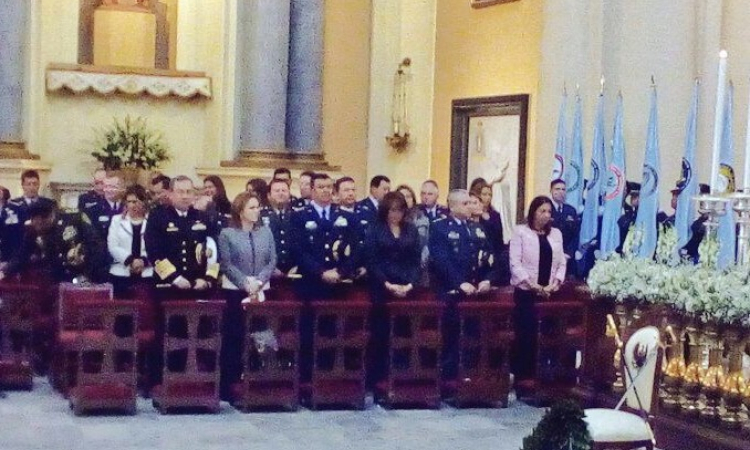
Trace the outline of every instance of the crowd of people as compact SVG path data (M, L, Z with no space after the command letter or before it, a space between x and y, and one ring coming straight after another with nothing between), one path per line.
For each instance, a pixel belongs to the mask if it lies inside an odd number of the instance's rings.
M303 301L332 298L340 285L358 283L368 286L373 305L372 335L375 340L388 339L384 319L376 307L394 299L407 299L417 290L431 289L444 304L442 373L445 380L457 376L458 344L458 317L456 305L464 299L489 292L493 287L510 284L515 287L517 342L513 365L517 380L534 376L534 344L537 332L533 304L558 290L566 278L566 266L574 249L577 226L576 210L565 204L565 182L556 179L551 185L551 195L533 198L524 224L516 227L508 242L503 234L503 218L492 206L492 186L483 179L475 179L468 190L450 190L443 206L437 181L423 181L418 194L408 184L392 188L389 177L381 175L371 178L366 195L359 200L357 181L345 176L334 180L325 173L303 172L299 178L299 197L291 195L292 173L280 167L269 181L253 178L231 202L220 177L208 176L199 187L187 176L168 177L160 174L152 178L150 186L123 186L120 178L100 169L94 174L93 189L80 196L77 210L58 209L53 200L39 196L39 174L30 170L22 175L23 197L12 199L4 188L0 210L0 279L31 274L28 279L51 285L62 282L112 282L116 298L128 299L147 291L157 310L161 300L216 297L226 300L222 357L222 391L240 377L243 328L242 304L263 301L270 286L278 282L294 284L296 295ZM383 375L387 354L371 355L373 382ZM312 331L302 324L302 358L312 353L311 340L303 335Z

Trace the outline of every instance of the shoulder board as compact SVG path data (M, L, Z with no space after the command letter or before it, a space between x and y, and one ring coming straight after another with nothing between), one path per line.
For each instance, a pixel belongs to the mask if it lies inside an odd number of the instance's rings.
M441 222L445 222L447 218L445 217L441 217L433 221L433 225L435 223Z

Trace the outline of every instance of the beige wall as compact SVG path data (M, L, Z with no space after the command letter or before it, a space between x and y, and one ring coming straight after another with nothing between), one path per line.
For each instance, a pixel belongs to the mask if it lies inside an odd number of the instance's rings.
M367 174L369 87L371 0L326 0L325 5L325 16L323 98L323 116L322 147L327 160L333 165L341 166L342 173L352 176L357 180L364 180Z
M77 60L78 0L43 1L31 0L32 7L30 76L26 127L28 149L52 165L51 181L87 182L96 163L89 155L94 129L109 124L114 116L134 115L146 117L152 127L160 130L171 149L173 160L163 168L165 173L172 175L180 173L196 176L196 167L202 174L218 166L221 161L232 157L233 89L236 18L232 13L238 0L179 0L177 23L181 33L175 44L178 52L176 63L179 70L205 71L213 80L213 99L181 101L138 97L46 94L44 72L49 63L75 64ZM322 147L329 163L342 166L342 171L360 179L366 178L369 94L370 0L327 0L325 8L325 51L323 89L323 124ZM245 180L248 172L235 171L235 178ZM232 183L244 187L244 182Z
M529 117L527 163L527 174L533 174L535 169L536 147L536 107L537 87L540 74L540 47L542 32L542 0L526 0L480 9L472 9L467 1L439 0L437 7L437 29L435 49L435 88L431 175L447 190L450 169L451 103L452 99L527 93L531 95ZM527 192L534 192L531 181L532 177L527 176Z

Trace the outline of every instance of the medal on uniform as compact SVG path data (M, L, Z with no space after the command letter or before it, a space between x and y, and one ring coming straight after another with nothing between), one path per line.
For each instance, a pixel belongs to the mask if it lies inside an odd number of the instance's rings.
M199 244L196 245L195 252L196 261L200 264L202 262L203 252L203 245L199 243Z
M178 231L178 229L174 224L173 222L169 222L168 226L166 230L168 232L174 232Z
M69 241L75 238L77 234L76 228L70 225L66 227L65 228L63 232L63 241Z

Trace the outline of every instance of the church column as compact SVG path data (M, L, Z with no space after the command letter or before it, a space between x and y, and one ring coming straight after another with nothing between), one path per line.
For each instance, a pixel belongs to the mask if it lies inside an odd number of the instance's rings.
M26 59L25 55L26 31L28 20L28 0L3 0L0 4L0 112L0 142L19 142L23 140L23 91Z
M288 74L290 0L245 0L238 3L237 81L236 128L235 141L240 150L284 151L286 147L285 142L287 82Z
M322 85L323 63L324 21L324 0L291 0L291 15L288 90L287 94L286 141L288 149L294 152L307 153L320 152L322 116Z

